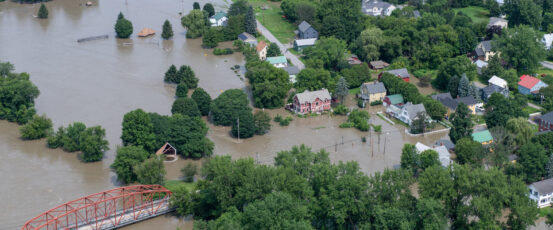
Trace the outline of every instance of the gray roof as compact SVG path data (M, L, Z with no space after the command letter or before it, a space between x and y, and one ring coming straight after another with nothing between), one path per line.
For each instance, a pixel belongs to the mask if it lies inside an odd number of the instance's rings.
M360 88L361 88L361 92L363 93L367 92L369 94L381 93L385 93L386 91L386 89L383 83L381 82L377 82L379 83L363 83Z
M419 112L423 112L426 113L426 111L423 104L416 104L408 103L404 105L403 109L404 109L408 112L410 120L414 120L417 115Z
M462 103L461 102L468 106L478 104L478 102L474 97L470 96L465 96L467 97L463 97L455 99L458 103Z
M308 39L298 39L293 42L295 42L297 46L314 46L317 39L318 38L312 38Z
M547 113L543 115L542 114L539 118L542 120L549 122L549 123L553 123L553 112L548 112L550 113Z
M295 75L299 74L300 70L299 71L298 67L294 66L289 66L284 68L283 69L290 75Z
M445 99L447 98L452 99L451 95L448 91L447 93L443 93L430 96L435 100Z
M438 146L442 146L442 145L446 147L449 151L450 150L455 148L455 144L451 141L446 139L441 139L437 141L436 141L435 145Z
M252 40L256 40L256 38L252 35L248 33L244 32L240 34L239 33L238 37L240 40L245 41Z
M393 74L397 76L399 76L403 78L409 78L410 76L408 70L405 68L401 68L403 69L398 69L383 71L385 72Z
M488 52L492 50L492 45L491 40L485 40L487 41L483 41L481 42L483 46L485 51Z
M505 96L508 96L508 90L499 86L492 84L491 84L486 87L482 89L483 94L487 97L496 92L501 94Z
M313 27L310 24L305 21L301 22L303 23L300 23L298 27L299 31L304 32L311 27Z
M306 102L311 103L315 101L318 98L322 100L329 100L332 98L331 97L327 89L321 89L323 90L313 91L312 92L307 90L302 93L296 94L296 96L299 102L303 104L304 103Z
M458 104L462 102L463 103L468 106L477 104L478 102L474 97L470 96L453 99L450 94L451 93L441 93L443 94L432 95L432 98L440 102L445 106L451 109L452 110L456 110Z
M544 195L548 194L553 193L553 178L551 178L549 179L540 181L532 183L531 185L539 194Z

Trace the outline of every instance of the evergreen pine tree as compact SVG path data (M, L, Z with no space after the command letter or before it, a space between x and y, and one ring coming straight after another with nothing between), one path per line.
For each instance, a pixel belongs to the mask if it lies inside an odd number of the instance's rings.
M337 96L340 97L340 100L342 104L344 104L343 103L345 96L347 96L349 92L348 89L348 84L344 77L341 77L338 81L336 85L336 89L335 91Z
M163 39L169 39L173 37L173 31L171 23L167 20L166 19L163 25L162 33L161 35Z
M176 90L176 97L180 98L182 97L186 98L188 95L188 89L189 91L187 84L184 82L182 82L178 84Z
M469 93L473 98L478 99L480 96L480 92L478 88L476 87L474 83L472 83L469 88Z
M164 81L170 83L180 83L177 78L177 70L175 65L171 65L168 70L167 70L165 74Z
M253 7L250 5L246 13L245 18L245 31L250 34L255 35L257 26L255 17Z
M215 13L215 11L213 5L210 3L206 3L203 7L203 11L209 12L208 13L208 17L210 17L214 15Z
M466 75L467 74L463 74L463 75L459 82L458 89L458 96L461 97L465 97L470 95L469 89L470 85L469 81Z
M201 8L199 3L198 2L194 2L193 5L193 9L196 10L200 10Z
M118 15L118 16L117 20L124 19L124 16L121 11Z
M456 98L458 94L459 78L457 76L453 76L449 79L448 88L448 89L450 93L453 98Z
M44 19L48 18L48 14L49 14L47 9L44 3L41 3L41 5L38 12L38 18L43 19Z
M281 51L277 44L275 43L271 43L268 48L267 51L267 57L271 57L282 56Z

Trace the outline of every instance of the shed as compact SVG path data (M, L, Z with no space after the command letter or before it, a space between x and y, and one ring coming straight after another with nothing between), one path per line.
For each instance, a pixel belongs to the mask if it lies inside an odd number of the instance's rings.
M294 41L294 47L293 47L296 51L300 52L304 49L308 47L314 46L316 42L317 39L316 38L312 38L310 39L298 39Z
M474 141L478 142L484 145L490 144L493 142L493 138L489 130L486 130L482 131L476 132L471 135Z
M156 33L153 29L149 28L145 28L141 30L138 34L139 37L146 37L152 35L154 35Z
M378 70L379 69L383 69L389 66L390 65L386 62L379 60L375 61L370 61L369 63L369 67L372 69Z

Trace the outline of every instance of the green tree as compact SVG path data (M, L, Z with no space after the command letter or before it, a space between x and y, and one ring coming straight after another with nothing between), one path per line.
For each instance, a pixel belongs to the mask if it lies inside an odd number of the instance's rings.
M256 57L256 61L248 61L246 67L247 71L246 76L248 79L251 86L254 102L254 106L261 108L277 108L283 106L287 94L291 87L289 80L289 75L282 69L277 68L271 65L267 62L258 61Z
M516 27L507 29L502 33L501 37L498 37L494 42L494 46L500 53L500 57L520 73L530 73L540 67L540 61L542 61L545 55L545 51L542 44L539 42L540 38L535 30L527 26L518 26ZM524 2L528 0L520 0Z
M355 40L363 28L360 23L350 23L353 22L357 22L361 20L361 5L358 1L338 0L322 0L318 8L318 13L323 22L323 26L321 30L321 35L327 37L334 36L345 41L351 42L351 41ZM334 31L332 27L327 27L325 22L331 18L329 21L337 25L336 28L343 28L338 31Z
M473 124L471 119L471 115L469 110L467 106L463 103L459 103L456 109L455 113L452 114L450 120L453 126L450 130L449 135L450 139L455 143L462 138L466 138L471 137Z
M48 136L53 133L53 125L51 119L49 118L44 114L43 116L34 115L32 119L26 124L25 125L20 127L20 129L21 137L26 140L32 140L44 138Z
M341 62L345 62L346 55L347 51L345 42L334 37L329 37L327 38L322 38L318 40L314 47L306 49L302 52L306 55L307 60L305 64L309 67L314 68L323 68L330 70L339 70L338 67ZM318 64L316 63L321 63L322 65Z
M133 168L140 164L147 159L150 154L141 147L139 146L126 146L124 147L118 147L116 152L115 160L111 166L115 171L117 175L118 180L126 184L132 183L137 180L137 176L134 171Z
M343 104L345 98L349 93L348 87L348 83L345 79L344 77L340 77L336 85L335 94L340 98L340 102Z
M300 22L305 21L309 23L313 24L317 23L316 19L317 15L316 9L317 11L316 4L315 4L311 2L299 2L295 8L295 14L297 18L296 22Z
M271 57L282 56L281 51L277 44L276 43L272 43L268 46L267 53L267 57Z
M197 9L193 10L187 15L181 18L181 25L187 29L186 36L188 38L197 38L201 36L206 28L206 20L203 11L199 10L200 9Z
M167 40L172 38L174 34L173 35L173 31L171 23L170 24L169 20L165 20L165 21L162 28L162 32L161 36L162 38Z
M423 171L424 170L435 165L440 165L441 167L441 162L440 164L438 153L434 150L429 149L422 152L421 152L419 157L420 159L420 167Z
M215 15L215 10L212 4L210 3L205 3L203 7L203 11L208 12L208 17L213 17L211 16Z
M550 154L548 162L546 165L546 177L547 179L552 178L553 178L553 154Z
M451 77L456 76L462 76L463 73L466 74L469 80L473 80L477 74L476 67L466 56L460 56L448 59L443 63L439 66L437 78L434 80L433 84L436 88L441 89L446 89Z
M181 65L177 73L178 79L181 79L177 83L183 82L186 83L189 89L193 89L197 88L198 83L199 79L196 77L194 72L190 66L186 65Z
M464 73L459 81L458 90L458 96L461 97L466 97L471 95L470 88L470 83L466 75Z
M192 201L191 195L185 186L180 186L178 187L172 191L173 193L170 199L170 203L171 207L174 207L177 214L177 215L181 216L185 216L191 213Z
M298 229L312 229L310 221L309 222L310 213L307 206L303 200L303 202L293 197L289 194L284 192L273 192L265 197L265 199L253 202L244 208L242 221L245 229L268 229L280 226L281 228Z
M520 117L516 118L512 118L508 120L505 127L508 132L514 137L513 142L513 144L519 147L528 143L529 143L532 138L534 134L533 128L532 127L530 123L528 123L527 119Z
M194 2L193 5L193 9L196 10L200 10L201 8L199 3L198 2Z
M416 174L420 166L419 163L419 156L416 149L414 145L409 144L405 144L402 150L400 161L401 168L404 169L411 171L414 174Z
M360 87L363 83L371 81L371 71L367 63L362 63L359 65L355 65L350 68L345 68L340 71L340 75L343 76L348 83L349 87L352 88Z
M438 101L434 100L431 98L426 97L424 101L423 100L423 104L428 115L434 120L442 120L447 112L447 110L445 106Z
M209 114L211 105L211 98L209 94L202 88L196 88L192 94L191 97L196 103L200 111L202 116L206 116Z
M128 20L126 18L122 17L121 19L118 19L116 23L114 28L118 38L129 38L133 31L133 27L132 23ZM122 15L120 12L120 16Z
M176 97L179 98L184 98L188 97L188 87L186 83L184 82L182 82L178 84L176 90Z
M247 13L249 6L249 5L246 0L236 0L238 1L233 1L233 2L230 6L228 11L228 15L231 16L245 15Z
M460 80L458 77L459 76L455 76L457 75L453 76L449 79L448 88L447 88L453 98L457 98L459 92L458 92Z
M253 116L255 127L255 134L260 135L262 135L266 133L271 129L271 125L270 123L271 119L268 113L263 111L257 111Z
M504 2L503 9L509 21L509 25L517 26L521 24L525 24L533 27L537 29L541 26L542 18L542 8L533 1L531 0L508 0Z
M488 100L485 106L486 110L486 114L483 116L489 129L496 126L505 126L507 122L510 118L523 117L529 117L521 108L526 107L526 101L522 100L508 100L502 95L498 93L493 93Z
M178 79L176 66L175 65L171 65L167 71L165 73L164 77L164 81L170 83L180 83L180 79Z
M80 145L81 137L86 129L86 125L80 122L75 122L72 124L68 125L68 127L63 131L65 132L61 132L62 136L60 136L60 141L62 148L66 151L70 152L74 152L80 150Z
M469 138L462 138L457 141L455 148L455 152L457 156L457 160L460 164L464 164L481 165L484 157L485 151L481 144Z
M150 152L156 151L154 130L153 124L149 115L141 109L136 109L125 114L123 118L122 127L122 132L121 139L124 146L138 146L142 147Z
M477 36L469 27L457 27L456 30L458 30L457 35L458 33L459 49L459 53L464 54L471 53L469 52L473 51L477 44L478 43Z
M220 42L224 40L223 35L224 37L224 35L220 29L216 27L211 27L207 29L203 35L202 40L202 45L206 48L213 48L218 46L218 42Z
M16 122L20 124L26 124L36 113L34 106L34 101L40 93L37 87L31 82L27 73L8 73L6 77L0 77L0 119L4 119L12 122ZM9 63L4 65L4 69L3 72L9 72L12 66Z
M419 112L415 117L411 123L410 128L410 132L414 134L424 133L425 132L428 125L427 116L425 112Z
M443 205L437 200L430 198L422 198L424 199L419 199L416 205L416 212L418 216L417 229L428 229L428 230L432 229L437 230L442 229L446 229L448 224L446 215L444 215L445 211Z
M48 9L47 9L45 4L43 3L42 2L38 11L38 18L43 19L49 18L48 17L48 13L49 15Z
M9 62L0 62L0 76L8 76L14 69L15 71L14 65Z
M309 91L319 90L323 88L331 89L334 88L334 83L329 71L322 69L305 68L301 70L296 79L295 87L299 92L303 92L305 90L311 90Z
M134 172L137 176L137 182L141 184L156 184L160 185L164 184L166 172L165 167L163 163L163 160L154 158L150 158L134 167Z
M482 69L482 76L483 80L487 81L493 76L503 76L503 74L504 70L500 60L499 55L493 55L488 62L488 65Z
M549 155L542 146L538 144L528 143L529 144L522 145L518 151L518 155L517 164L520 164L522 166L522 170L524 174L524 178L525 182L530 183L541 180L542 177L547 176L546 166L549 160Z
M247 10L245 16L245 22L244 26L245 28L245 32L246 32L250 34L255 35L256 33L257 24L254 12L253 7L250 5Z
M363 60L368 62L369 61L380 60L380 49L384 44L385 38L382 30L373 26L362 31L360 35L352 45L355 53Z
M183 175L183 180L186 182L192 182L194 181L194 177L197 173L197 166L194 164L190 162L188 163L187 163L185 167L181 169L181 171Z
M243 111L249 112L251 115L251 109L249 106L247 95L240 89L230 89L225 91L212 102L211 110L212 114L212 118L215 125L229 126L235 123L237 119L239 114Z
M109 148L109 144L105 137L105 130L99 126L94 126L88 128L80 134L79 141L80 145L78 150L82 151L81 159L86 162L91 162L98 161L102 160L104 154Z
M184 98L180 97L182 98L177 98L174 102L171 110L172 114L176 114L177 113L191 117L197 117L201 116L201 113L196 103L193 99L189 98Z
M255 133L256 129L255 122L254 118L251 112L251 110L246 110L244 109L239 111L237 115L236 120L233 121L231 129L231 134L233 137L242 138L248 138L252 137Z

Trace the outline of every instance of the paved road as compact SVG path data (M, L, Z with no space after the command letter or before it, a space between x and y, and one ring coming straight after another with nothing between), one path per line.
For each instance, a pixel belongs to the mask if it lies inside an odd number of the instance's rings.
M543 67L548 68L553 70L553 63L551 62L545 61L543 61L539 63L543 66Z
M543 109L543 108L539 106L532 103L528 102L528 106L539 110Z
M276 39L272 33L267 29L257 20L257 30L266 38L271 42L277 44L283 53L286 58L290 59L291 63L295 66L299 68L300 70L305 68L305 66L296 55L295 55L290 52L288 52L288 48L291 48L290 44L283 44Z

